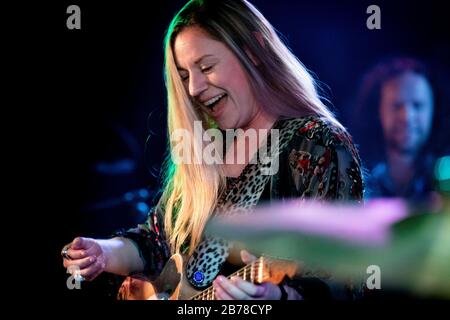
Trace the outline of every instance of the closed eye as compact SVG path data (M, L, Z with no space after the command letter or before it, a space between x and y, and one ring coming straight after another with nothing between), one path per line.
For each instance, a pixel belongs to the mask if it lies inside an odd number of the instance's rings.
M207 73L212 70L213 66L207 66L209 67L205 67L201 69L202 72Z
M184 73L179 73L180 77L182 81L187 81L185 80L189 79L189 75L186 71L186 73L182 72Z
M213 66L204 67L200 69L202 73L208 73L213 70L214 65L211 65ZM179 73L180 77L183 82L187 81L189 78L189 74L187 73L181 72L183 73Z

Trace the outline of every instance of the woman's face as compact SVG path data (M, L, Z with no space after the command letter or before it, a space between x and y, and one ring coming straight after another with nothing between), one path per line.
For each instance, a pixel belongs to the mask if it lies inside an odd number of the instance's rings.
M260 108L251 89L247 75L239 61L230 49L221 42L215 40L200 28L195 26L186 28L177 35L174 44L175 59L180 76L190 97L197 102L206 113L215 120L221 129L245 128L258 113Z
M420 75L412 72L408 72L388 81L382 86L381 97L380 117L385 137L389 148L408 154L415 154L424 144L430 133L433 115L433 96L431 87L427 79Z

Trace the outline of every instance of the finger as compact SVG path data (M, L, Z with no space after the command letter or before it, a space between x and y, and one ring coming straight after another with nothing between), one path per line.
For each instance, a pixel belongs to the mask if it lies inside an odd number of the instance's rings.
M215 295L217 300L234 300L231 296L224 291L221 287L217 286L216 288L215 286Z
M81 259L90 256L97 256L98 254L97 249L94 247L96 246L92 246L87 249L76 249L72 248L68 249L67 253L70 258L74 260Z
M241 250L241 257L242 261L246 264L249 264L257 260L256 256L253 255L249 253L249 252L245 250Z
M76 237L73 241L71 245L71 248L76 249L81 249L83 248L84 240L82 237Z
M89 281L95 279L93 278L102 272L103 272L105 266L104 262L103 262L98 259L97 260L94 264L83 270L81 270L80 275L84 277L85 279Z
M243 292L248 296L253 297L260 297L264 295L266 290L264 286L258 285L253 284L247 281L246 281L239 277L232 277L231 281L237 288Z
M280 299L282 294L281 291L281 290L278 285L276 285L270 282L265 282L259 285L265 289L265 292L261 299L266 300L278 300Z
M64 258L63 261L63 265L66 269L67 268L70 266L77 265L78 262L79 264L80 259L75 260L69 259ZM71 263L73 261L76 263Z
M80 237L76 237L78 238L75 238L71 245L71 248L76 250L79 249L87 249L91 244L92 246L92 239L88 238Z
M217 277L216 281L218 285L223 291L234 299L243 300L245 300L249 298L247 294L235 285L231 281L226 278L222 276L218 276L220 277Z
M94 256L88 256L88 257L81 259L74 260L70 260L64 259L64 265L67 269L70 266L78 266L80 270L88 267L94 263L96 262L97 258Z

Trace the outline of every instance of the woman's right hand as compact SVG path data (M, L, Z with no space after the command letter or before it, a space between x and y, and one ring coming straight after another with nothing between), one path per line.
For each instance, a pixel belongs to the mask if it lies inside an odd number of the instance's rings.
M107 257L98 240L90 238L76 237L70 245L65 258L63 258L63 265L73 274L75 273L81 275L85 280L89 281L93 280L106 269Z

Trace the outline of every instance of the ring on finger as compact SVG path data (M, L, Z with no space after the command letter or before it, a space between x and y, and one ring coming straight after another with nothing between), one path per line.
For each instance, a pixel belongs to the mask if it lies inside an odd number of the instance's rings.
M71 247L71 243L70 243L66 245L65 245L61 251L61 255L64 259L71 260L72 260L72 259L68 253L68 251Z

